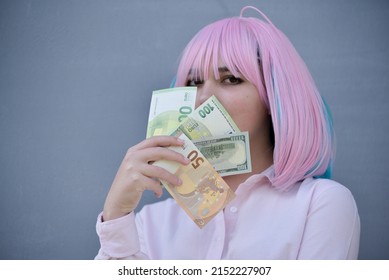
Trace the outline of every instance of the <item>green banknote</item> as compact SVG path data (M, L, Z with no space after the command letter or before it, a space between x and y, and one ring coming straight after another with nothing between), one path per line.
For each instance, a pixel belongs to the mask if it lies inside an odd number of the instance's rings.
M228 113L215 96L212 96L202 104L183 122L182 127L182 131L187 135L189 139L194 140L198 140L211 137L227 135L232 133L241 132L237 126L232 119Z
M241 132L218 137L214 137L201 140L192 141L195 145L218 173L222 176L226 176L246 173L251 172L251 163L249 141L249 136L248 132Z
M185 120L187 116L193 112L195 105L197 89L196 87L178 87L174 88L171 88L153 91L150 108L147 131L147 138L158 135L169 135L176 130L180 123Z
M196 224L201 229L221 210L235 197L235 194L193 143L190 140L179 128L172 134L186 141L184 145L180 147L170 147L169 149L175 150L191 160L190 164L185 166L175 162L164 160L156 161L154 165L159 166L178 176L183 182L181 186L174 186L161 179L161 181L165 187L176 201Z

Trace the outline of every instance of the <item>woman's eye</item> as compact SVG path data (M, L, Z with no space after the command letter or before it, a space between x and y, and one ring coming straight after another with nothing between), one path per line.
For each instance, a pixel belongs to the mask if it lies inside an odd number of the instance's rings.
M221 82L225 84L232 85L234 85L241 84L243 81L244 80L238 77L232 76L226 76L228 77L224 77Z
M186 86L198 86L204 83L203 82L202 80L188 80L186 84Z

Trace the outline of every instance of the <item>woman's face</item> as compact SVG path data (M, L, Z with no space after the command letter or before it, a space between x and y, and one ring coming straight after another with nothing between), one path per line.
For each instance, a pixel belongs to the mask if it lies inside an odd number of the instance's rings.
M269 134L271 118L266 108L261 101L256 87L242 76L234 76L224 65L220 64L218 68L220 79L215 78L213 71L209 71L210 75L207 80L196 80L189 76L187 86L197 86L196 108L214 94L225 108L241 131L248 131L249 133L251 142L260 140L264 143L268 143L270 138Z

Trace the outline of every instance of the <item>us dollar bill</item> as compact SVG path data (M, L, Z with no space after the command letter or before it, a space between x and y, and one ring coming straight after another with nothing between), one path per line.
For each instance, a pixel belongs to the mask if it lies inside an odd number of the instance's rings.
M147 133L146 137L148 138L153 136L162 135L169 135L176 130L180 123L184 121L188 115L190 115L194 110L197 91L197 87L177 87L175 88L170 88L153 91L151 101L148 122Z
M178 176L183 182L181 186L175 186L170 184L163 180L160 181L176 201L196 224L201 229L221 210L235 197L235 193L229 187L204 156L179 127L173 134L186 142L182 147L168 147L190 159L191 163L186 166L175 162L164 160L156 161L154 165L159 166Z
M236 133L218 137L214 137L201 140L195 140L193 143L221 176L227 176L251 172L251 162L249 140L249 136L248 132L239 132Z

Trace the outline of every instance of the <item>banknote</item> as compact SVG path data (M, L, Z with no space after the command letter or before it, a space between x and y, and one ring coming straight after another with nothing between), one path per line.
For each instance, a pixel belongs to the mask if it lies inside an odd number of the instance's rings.
M248 132L240 132L232 134L193 141L193 143L221 176L227 176L251 172L251 163L249 141L249 136Z
M220 136L227 135L232 133L241 132L225 109L215 96L211 96L211 97L198 107L185 121L181 126L181 130L187 135L189 139L194 140L198 140L215 136Z
M209 153L205 153L204 155L214 167L219 174L226 176L251 172L251 162L248 133L239 136L242 140L232 144L231 140L227 146L228 139L221 136L228 136L241 131L239 129L226 110L214 95L212 96L198 107L180 126L180 130L190 139L194 142L200 140L205 139L209 140L213 138L215 139L221 137L219 147L235 147L218 154L218 158L214 157L208 158ZM201 142L205 145L207 143L211 143L211 141ZM238 138L229 138L233 140ZM219 156L223 154L222 158Z
M147 131L147 138L158 135L169 135L174 132L181 122L184 121L187 116L193 112L195 105L197 89L196 87L177 87L175 88L171 88L153 91L151 101L150 108Z
M185 166L175 162L164 160L156 161L154 165L159 166L178 176L183 182L181 186L174 186L161 179L161 181L164 186L176 201L184 210L196 224L201 229L221 210L235 197L235 194L207 160L201 153L187 136L178 128L173 134L186 142L182 147L170 147L169 149L175 150L191 160L190 164Z
M173 101L172 89L153 92L152 104L151 104L147 136L150 137L155 135L168 134L178 137L184 140L186 144L181 147L170 147L170 149L175 150L191 160L190 164L186 166L170 161L162 160L155 162L154 165L159 166L178 176L183 181L182 185L177 187L169 184L162 179L161 182L172 196L196 224L201 229L222 209L235 197L234 193L204 156L201 153L191 140L232 133L239 130L219 101L213 96L200 106L192 113L194 107L194 103L186 102L182 98L187 92L187 88L180 88L175 93L182 99L176 100L176 104L168 103ZM195 100L195 93L187 96L189 97L194 96ZM162 102L158 99L162 98Z

